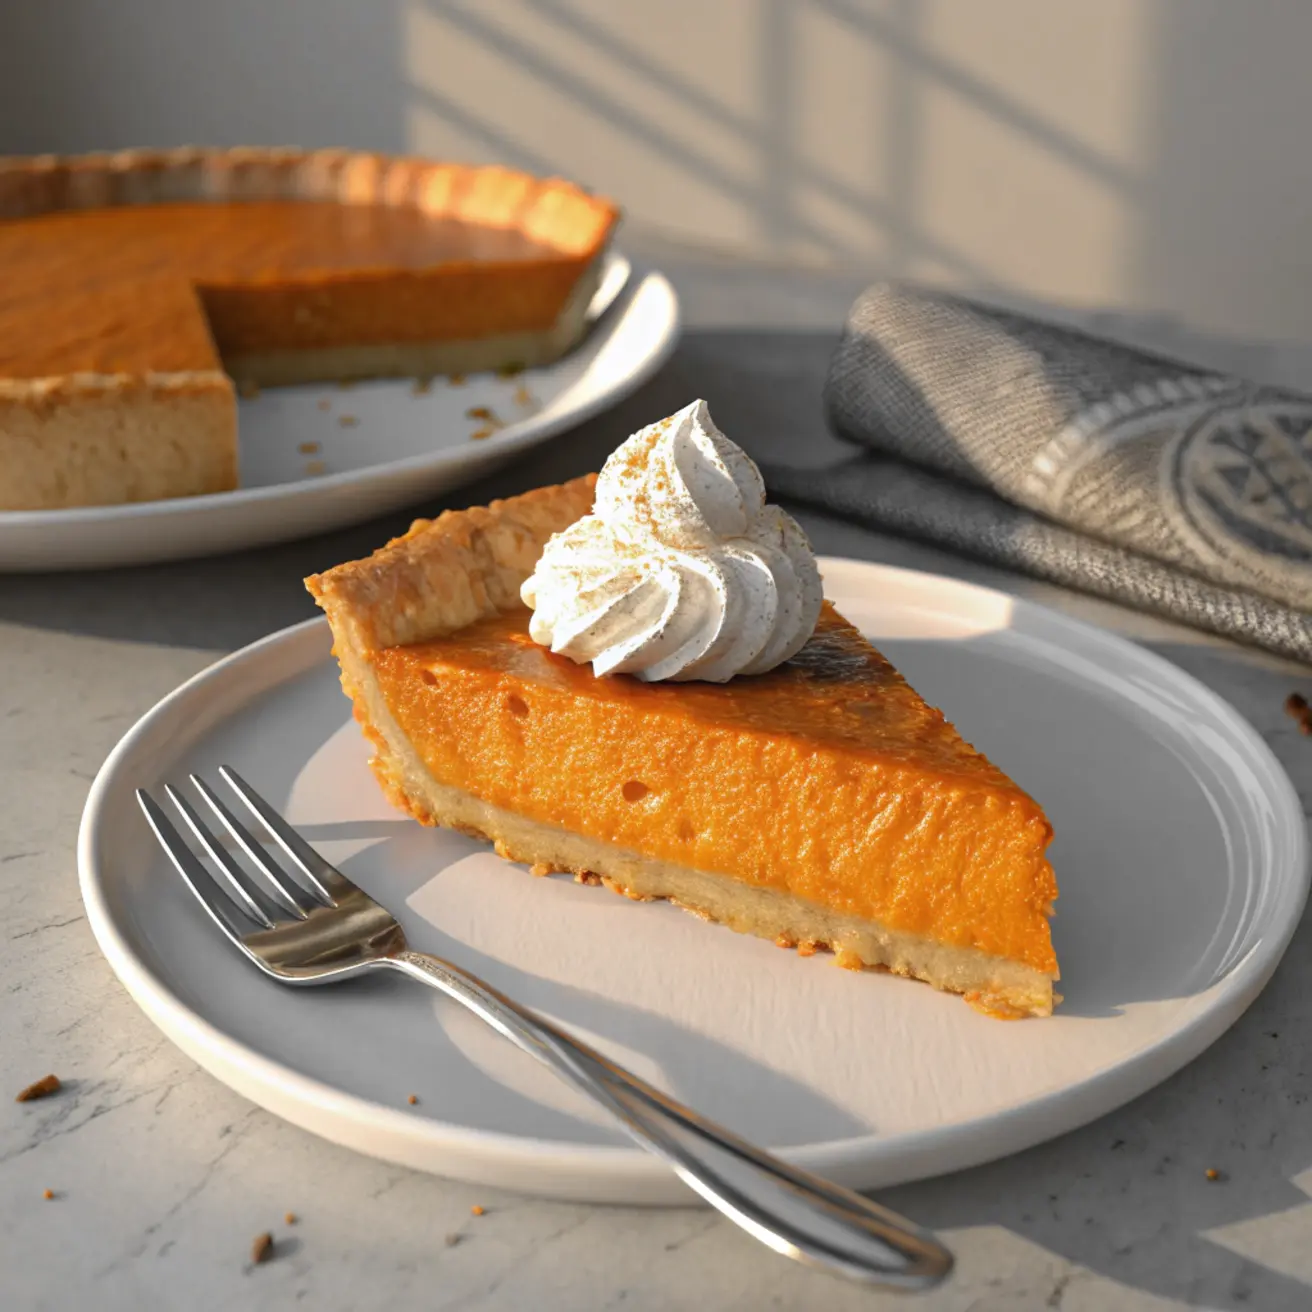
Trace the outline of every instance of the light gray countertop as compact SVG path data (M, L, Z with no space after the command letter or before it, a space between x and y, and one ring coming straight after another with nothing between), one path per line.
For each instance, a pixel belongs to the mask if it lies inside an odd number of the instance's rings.
M318 1309L652 1309L875 1308L912 1303L842 1285L771 1255L708 1210L651 1211L557 1204L451 1183L366 1159L313 1138L240 1099L181 1055L131 1003L95 947L78 897L74 845L88 783L117 738L160 697L219 655L313 613L299 580L307 572L368 551L410 520L405 513L346 532L251 554L110 573L0 578L0 1271L0 1309ZM1117 1113L1052 1143L964 1174L889 1191L886 1202L943 1232L959 1258L953 1282L919 1304L934 1309L1304 1308L1312 1305L1311 941L1305 924L1265 994L1219 1043L1175 1078ZM817 398L836 328L861 279L827 271L769 268L638 241L671 274L683 297L689 331L671 365L632 400L446 502L479 502L591 469L631 430L701 394L728 433L766 456L783 444L821 460L829 449ZM1306 802L1312 787L1312 745L1281 711L1287 692L1312 685L1310 671L1069 593L815 515L800 516L819 551L927 569L997 586L1107 626L1152 646L1229 699L1267 738ZM1133 338L1280 381L1312 380L1312 352L1197 340L1166 324L1111 319L1099 321ZM19 1106L11 1094L50 1070L67 1082L58 1098ZM266 1228L283 1240L277 1261L250 1269L250 1240Z

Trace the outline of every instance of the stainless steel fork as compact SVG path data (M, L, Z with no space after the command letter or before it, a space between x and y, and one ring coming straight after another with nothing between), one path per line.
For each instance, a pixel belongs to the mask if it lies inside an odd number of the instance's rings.
M668 1163L684 1182L748 1233L777 1252L865 1284L920 1291L940 1283L952 1269L952 1256L931 1234L861 1196L786 1163L696 1113L456 965L409 948L397 919L324 859L232 769L220 767L221 777L281 850L294 870L275 859L212 787L193 773L189 781L241 855L237 855L178 790L166 785L164 792L224 883L220 885L156 801L141 789L136 795L150 825L174 866L218 927L262 972L286 984L307 985L337 982L379 967L399 970L446 993L607 1110L637 1143Z

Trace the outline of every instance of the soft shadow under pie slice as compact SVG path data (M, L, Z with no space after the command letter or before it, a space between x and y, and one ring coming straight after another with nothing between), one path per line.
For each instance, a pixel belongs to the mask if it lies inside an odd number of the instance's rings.
M1045 853L1053 832L1038 804L966 742L833 607L826 603L814 636L795 658L769 673L728 682L647 684L626 676L602 677L533 643L518 592L548 538L592 509L593 478L419 523L375 555L306 580L331 622L344 687L376 752L372 766L390 800L424 823L445 825L489 839L502 856L529 864L535 872L568 871L636 898L668 898L709 919L807 951L827 946L843 967L882 967L960 994L994 1016L1049 1015L1057 971L1048 922L1058 889Z

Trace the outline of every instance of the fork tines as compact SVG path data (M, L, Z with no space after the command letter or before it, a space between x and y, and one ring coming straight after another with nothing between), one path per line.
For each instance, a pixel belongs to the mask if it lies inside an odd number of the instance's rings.
M166 783L164 793L224 882L216 881L160 804L144 790L138 788L136 796L155 835L179 874L221 929L236 942L258 929L271 930L281 923L304 919L317 907L333 907L344 878L317 853L234 770L222 765L218 772L231 791L283 851L297 872L293 876L281 866L208 783L194 773L189 775L190 784L227 833L229 843L216 833L181 792Z

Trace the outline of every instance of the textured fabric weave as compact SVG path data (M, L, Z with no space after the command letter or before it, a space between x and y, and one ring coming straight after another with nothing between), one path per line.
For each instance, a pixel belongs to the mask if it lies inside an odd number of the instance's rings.
M872 453L822 470L772 466L766 472L772 493L821 508L1304 660L1312 657L1312 397L1261 387L1086 334L916 288L880 283L854 305L826 382L825 405L834 432Z

